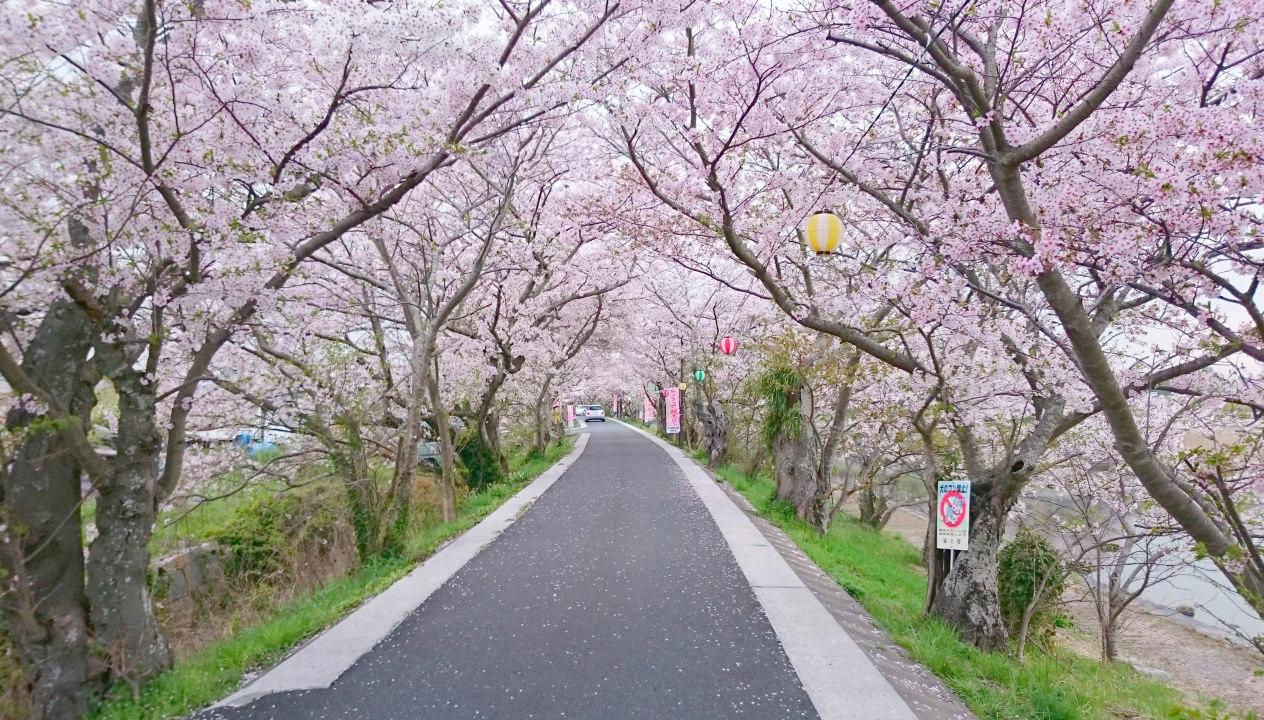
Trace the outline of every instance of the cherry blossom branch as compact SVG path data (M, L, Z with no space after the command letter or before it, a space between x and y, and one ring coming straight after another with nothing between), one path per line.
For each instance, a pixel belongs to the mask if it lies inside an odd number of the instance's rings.
M1004 150L998 158L1001 164L1013 167L1036 158L1072 132L1090 116L1119 86L1133 68L1173 4L1173 0L1155 0L1154 4L1129 42L1127 47L1110 69L1074 107L1063 115L1057 123L1026 143Z

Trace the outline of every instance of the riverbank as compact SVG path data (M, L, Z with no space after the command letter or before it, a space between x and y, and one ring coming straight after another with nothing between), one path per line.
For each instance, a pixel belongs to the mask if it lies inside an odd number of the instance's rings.
M1129 609L1119 635L1120 655L1143 667L1155 669L1166 675L1164 682L1204 703L1219 699L1231 707L1264 715L1264 658L1252 649L1199 631L1188 625L1145 610ZM1075 622L1073 628L1059 630L1059 641L1065 647L1086 658L1098 658L1100 634L1092 604L1083 597L1083 588L1072 588L1061 609ZM922 545L927 523L926 516L908 510L899 510L885 529L918 547Z

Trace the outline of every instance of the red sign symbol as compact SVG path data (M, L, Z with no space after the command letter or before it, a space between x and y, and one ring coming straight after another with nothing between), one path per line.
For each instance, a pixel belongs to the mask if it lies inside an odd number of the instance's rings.
M955 528L961 525L968 515L965 498L959 490L950 490L944 494L940 501L939 510L940 516L945 526L949 528Z

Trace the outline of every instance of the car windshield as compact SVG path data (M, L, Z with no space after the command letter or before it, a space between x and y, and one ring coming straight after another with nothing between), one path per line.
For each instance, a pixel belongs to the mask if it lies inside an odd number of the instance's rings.
M598 405L593 405L588 408L592 411L602 411L602 406Z

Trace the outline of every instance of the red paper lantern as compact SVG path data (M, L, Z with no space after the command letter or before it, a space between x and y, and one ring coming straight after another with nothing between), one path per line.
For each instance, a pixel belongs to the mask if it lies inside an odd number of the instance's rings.
M732 355L737 349L737 340L731 336L724 336L721 340L719 345L722 352L727 355Z

